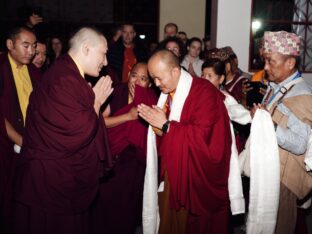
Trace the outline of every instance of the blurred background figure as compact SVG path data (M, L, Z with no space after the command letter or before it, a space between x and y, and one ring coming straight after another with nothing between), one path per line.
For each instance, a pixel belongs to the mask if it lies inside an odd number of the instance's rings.
M173 52L179 59L180 63L181 63L183 57L182 54L183 42L176 36L172 37L169 37L164 40L161 48L159 49L167 49Z
M194 37L190 39L188 43L187 50L188 51L183 60L181 64L182 66L186 68L191 75L197 77L201 77L201 68L204 61L199 58L202 48L202 42L198 37Z
M167 23L164 27L164 38L175 36L176 36L178 32L178 28L177 24L170 22L171 23Z
M47 60L48 66L51 66L56 59L66 51L65 44L63 43L63 39L59 36L57 35L55 35L51 37L48 44L48 62Z
M128 82L128 75L132 68L135 63L142 62L146 62L148 58L148 54L146 49L143 46L140 40L136 39L136 32L134 24L130 23L126 23L122 25L122 32L121 39L114 43L108 51L108 73L112 79L114 86L121 82Z
M177 35L178 39L179 37L180 39L183 43L185 45L186 45L188 41L187 34L183 31L179 31Z

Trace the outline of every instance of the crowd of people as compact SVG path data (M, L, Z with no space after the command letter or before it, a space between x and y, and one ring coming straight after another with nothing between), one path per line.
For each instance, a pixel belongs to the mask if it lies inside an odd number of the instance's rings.
M82 27L73 32L67 43L63 41L64 36L54 35L46 42L35 32L35 25L41 23L43 19L33 13L25 25L13 28L8 35L6 42L7 50L0 54L0 233L33 234L97 234L104 233L115 234L137 233L140 226L143 233L177 234L190 233L231 233L235 224L234 215L245 215L244 222L238 224L249 233L306 233L302 209L310 206L312 185L311 125L312 121L312 87L305 82L299 70L300 38L294 33L282 31L264 33L261 45L261 70L253 75L240 70L237 56L230 45L222 48L212 48L209 37L202 40L197 37L187 38L187 32L179 31L176 23L168 23L164 28L164 39L149 49L137 40L136 26L128 22L115 29L109 41L98 29L91 27Z

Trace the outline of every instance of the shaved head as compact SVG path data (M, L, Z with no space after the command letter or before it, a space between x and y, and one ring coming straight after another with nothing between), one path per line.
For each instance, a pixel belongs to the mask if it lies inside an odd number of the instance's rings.
M165 50L161 50L154 53L149 60L149 64L157 60L157 61L161 61L164 64L169 68L176 68L174 67L180 68L179 58L172 52L168 50L164 49Z
M87 27L83 27L74 34L69 41L69 44L70 50L75 50L82 46L82 45L86 43L92 45L96 46L95 45L99 44L100 41L104 39L106 42L106 40L102 33L95 29Z
M148 62L148 70L156 86L164 93L169 93L175 90L178 84L181 72L181 68L180 66L178 57L174 55L171 51L167 50L160 50L152 55Z
M107 42L103 34L95 29L87 27L83 27L74 34L71 38L69 42L70 48L68 53L80 67L84 74L86 74L90 76L97 77L101 71L102 67L107 65L107 60L106 56L107 50Z

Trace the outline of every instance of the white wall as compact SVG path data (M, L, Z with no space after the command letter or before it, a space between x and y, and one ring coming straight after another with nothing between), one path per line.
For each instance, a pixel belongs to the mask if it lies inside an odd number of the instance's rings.
M160 0L160 5L159 28L159 40L163 40L163 28L168 22L172 22L177 24L179 28L179 31L185 31L189 38L196 36L196 37L203 38L205 33L205 14L206 0Z
M217 24L216 47L231 46L237 55L239 60L239 65L242 70L248 71L249 49L250 22L251 10L251 0L234 0L230 1L226 0L218 0L217 7ZM214 14L212 11L212 16Z

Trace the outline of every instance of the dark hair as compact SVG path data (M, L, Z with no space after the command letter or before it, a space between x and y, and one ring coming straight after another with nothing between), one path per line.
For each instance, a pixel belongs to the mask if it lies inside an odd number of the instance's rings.
M164 29L168 27L175 27L177 32L178 32L178 28L177 24L170 22L171 23L167 23L164 27Z
M194 42L199 42L202 46L202 40L200 38L196 37L193 37L188 41L187 46L189 46Z
M178 34L181 34L187 36L186 32L182 31L179 31Z
M220 76L224 75L225 77L225 63L219 59L215 58L211 58L213 59L210 59L204 62L202 66L202 70L203 72L204 68L213 68L214 72L219 76Z
M135 32L136 32L136 28L134 24L135 23L129 22L131 21L127 21L125 22L121 25L121 29L123 29L125 25L126 26L132 26Z
M207 36L202 39L202 40L204 43L211 40L211 39L210 35L207 35Z
M178 43L178 45L180 49L180 53L182 52L183 44L183 43L180 38L176 37L178 36L174 36L172 37L168 37L164 40L163 41L161 46L162 48L160 49L166 49L166 45L170 42L175 42L177 45Z
M7 39L12 39L10 40L15 41L18 37L22 31L26 31L31 33L35 35L34 31L30 28L26 26L18 26L20 27L16 27L10 30L8 34Z

